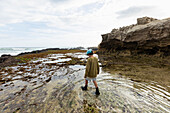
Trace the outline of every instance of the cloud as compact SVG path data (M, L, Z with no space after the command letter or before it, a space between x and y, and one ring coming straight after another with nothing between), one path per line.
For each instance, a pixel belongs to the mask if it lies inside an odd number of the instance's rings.
M163 18L169 15L169 7L168 0L156 0L158 1L150 0L103 0L1 0L0 9L0 42L0 46L26 46L24 45L31 46L75 46L80 44L86 46L97 46L102 39L100 35L108 32L112 30L113 28L122 26L132 24L136 22L136 17L146 16L157 17ZM17 39L19 41L13 41ZM126 21L122 20L125 19Z
M49 0L52 2L58 3L62 3L70 0Z
M155 7L151 6L132 6L128 8L127 9L116 12L117 15L118 13L118 18L117 16L118 19L123 18L125 18L133 16L137 16L143 14L145 14L155 9Z
M92 3L86 4L78 8L77 8L76 12L81 12L81 14L93 13L95 11L99 10L101 7L102 9L102 7L104 4L104 2L96 2Z

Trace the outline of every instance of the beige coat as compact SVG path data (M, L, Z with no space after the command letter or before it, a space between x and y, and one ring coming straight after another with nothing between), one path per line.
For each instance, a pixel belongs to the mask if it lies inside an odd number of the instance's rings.
M96 74L99 74L99 68L98 59L95 57L90 57L90 59L89 57L86 65L86 69L84 78L88 77L90 78L94 78L98 75Z

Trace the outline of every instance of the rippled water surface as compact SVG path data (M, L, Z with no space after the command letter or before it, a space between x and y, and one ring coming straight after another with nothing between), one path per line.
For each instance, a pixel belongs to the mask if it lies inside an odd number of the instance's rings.
M56 62L61 64L65 61L72 60L69 58L65 58L65 55L75 57L86 59L87 57L82 53L77 53L73 54L72 53L68 54L55 54L43 59L38 59L37 61L33 61L28 65L23 65L12 67L8 67L5 69L10 71L1 70L1 75L2 77L0 88L0 113L11 112L23 112L21 113L32 112L40 113L45 112L53 113L68 112L68 113L75 112L105 112L146 112L170 112L170 95L166 88L154 82L149 83L132 81L131 79L116 73L112 74L107 70L100 68L100 73L97 78L97 82L99 87L100 92L100 96L95 96L95 88L92 82L89 83L88 91L83 92L80 87L84 85L84 76L85 66L81 65L64 65L66 66L55 65ZM7 80L4 84L3 80ZM54 65L47 65L51 63Z

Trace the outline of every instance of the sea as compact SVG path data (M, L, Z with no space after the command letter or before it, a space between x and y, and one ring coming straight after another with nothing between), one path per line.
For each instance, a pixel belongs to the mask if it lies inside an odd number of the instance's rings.
M20 54L18 53L29 52L36 50L38 50L47 49L44 47L0 47L0 58L1 56L1 55L5 54L14 56Z

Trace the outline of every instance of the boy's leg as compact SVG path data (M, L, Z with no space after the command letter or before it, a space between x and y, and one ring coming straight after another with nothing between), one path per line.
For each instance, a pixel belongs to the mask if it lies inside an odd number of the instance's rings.
M96 93L94 94L99 95L100 95L99 89L96 81L94 79L93 82L96 88Z
M83 91L86 91L87 89L88 84L88 80L85 79L85 86L83 87L84 86L81 87Z
M85 86L89 85L88 84L88 80L85 79Z
M94 81L93 82L96 88L98 87L97 83L98 82Z

